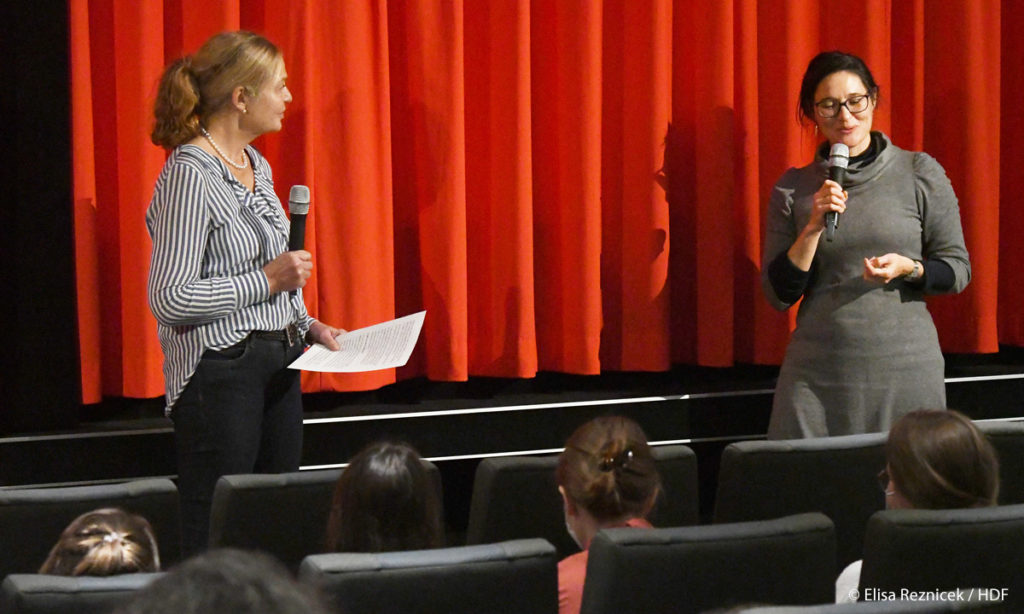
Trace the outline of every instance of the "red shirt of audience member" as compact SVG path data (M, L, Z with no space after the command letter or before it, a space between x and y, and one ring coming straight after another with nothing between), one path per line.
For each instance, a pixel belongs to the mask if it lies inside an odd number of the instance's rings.
M580 613L589 549L567 557L558 564L558 572L559 614L575 614ZM626 522L620 527L645 528L653 528L647 520L640 518L635 518Z

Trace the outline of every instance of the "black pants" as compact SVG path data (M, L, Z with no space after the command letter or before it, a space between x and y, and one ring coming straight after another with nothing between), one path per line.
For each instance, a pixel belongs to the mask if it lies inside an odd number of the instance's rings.
M267 339L252 335L244 341L223 350L205 352L193 376L175 405L171 416L174 424L182 525L183 555L188 556L206 549L209 532L209 518L214 486L221 475L248 473L274 473L298 470L302 449L302 411L299 371L284 368L302 352L301 342L290 346L284 341Z

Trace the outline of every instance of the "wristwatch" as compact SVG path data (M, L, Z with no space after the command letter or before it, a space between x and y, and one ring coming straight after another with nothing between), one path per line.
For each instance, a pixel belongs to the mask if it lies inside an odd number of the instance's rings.
M924 271L922 263L920 261L914 260L913 263L913 269L911 273L908 274L903 278L907 281L916 281L920 279L923 275Z

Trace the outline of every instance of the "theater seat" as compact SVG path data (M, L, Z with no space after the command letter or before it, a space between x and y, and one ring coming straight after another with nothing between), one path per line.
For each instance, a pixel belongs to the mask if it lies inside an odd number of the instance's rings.
M1000 473L1001 479L999 501L1002 505L1019 504L1024 504L1024 421L979 421L975 423L982 432L989 438L996 450L1000 461Z
M855 604L839 604L812 606L767 606L746 608L730 614L945 614L957 612L968 612L972 614L996 614L1002 610L1000 602L962 601L916 601L904 600L897 601L860 602Z
M541 539L529 539L482 545L426 550L372 554L356 553L338 553L309 556L301 563L299 580L318 587L345 614L397 613L406 612L449 614L556 614L558 610L557 585L557 561L554 546Z
M230 547L259 550L272 554L294 571L306 555L324 552L326 526L334 488L343 469L333 469L277 474L250 474L222 476L216 484L211 511L209 544L211 548ZM440 472L433 463L423 461L438 490L438 500L442 501Z
M72 577L30 574L15 574L7 576L0 587L0 612L7 614L105 614L130 600L134 593L162 575L161 573L141 573L101 577Z
M885 510L872 516L867 524L860 587L862 596L868 591L885 592L945 590L958 588L984 590L986 594L1005 589L1004 602L1008 611L1024 612L1024 575L1020 572L1024 557L1024 504L984 508L945 510Z
M714 523L761 520L808 512L821 512L835 523L838 559L833 566L836 574L849 563L861 558L864 528L870 515L884 508L884 497L875 477L885 465L884 448L887 432L811 439L736 442L727 446L722 453L714 515Z
M823 514L811 513L764 521L659 529L612 529L599 531L591 543L582 602L581 614L684 614L750 603L814 604L831 602L834 598L835 533L832 522Z
M169 479L149 479L123 483L73 487L0 490L0 577L13 573L31 574L37 571L67 525L79 515L99 508L116 507L141 515L151 523L158 543L162 563L165 568L180 560L180 519L177 488Z
M543 538L555 545L560 558L578 552L579 548L566 531L561 497L558 492L554 474L558 460L557 456L534 457L533 456L486 458L478 466L474 481L467 533L467 544L478 544L533 537ZM664 486L650 519L655 526L680 526L696 524L698 520L698 483L696 454L683 444L651 448Z

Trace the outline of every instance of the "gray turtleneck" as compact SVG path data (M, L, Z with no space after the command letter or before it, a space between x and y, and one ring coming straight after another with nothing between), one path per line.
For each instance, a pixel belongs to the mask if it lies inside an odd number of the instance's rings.
M880 133L872 133L874 153L851 162L845 187L850 195L834 242L819 242L811 270L805 273L790 264L785 254L809 219L813 195L827 177L827 161L820 151L812 165L787 171L772 190L767 219L762 264L762 285L769 302L778 309L787 309L802 295L797 320L777 384L769 435L774 438L822 436L887 430L892 421L912 409L945 405L943 362L935 329L924 302L924 293L959 292L970 282L970 265L962 231L957 200L943 169L931 155L901 150ZM886 285L862 279L863 258L894 252L926 263L924 283L892 282Z

